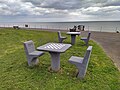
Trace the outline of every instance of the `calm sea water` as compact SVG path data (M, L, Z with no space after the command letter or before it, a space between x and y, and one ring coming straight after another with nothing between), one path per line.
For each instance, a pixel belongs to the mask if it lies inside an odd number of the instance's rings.
M19 25L21 27L25 27L25 23L26 24L30 27L28 28L39 28L54 29L60 29L67 30L71 28L73 28L74 25L78 26L79 25L85 25L85 30L94 31L110 32L116 32L117 30L120 31L120 21L86 21L84 22L16 22L12 23L14 22L10 23L0 23L0 27L12 27L14 25Z

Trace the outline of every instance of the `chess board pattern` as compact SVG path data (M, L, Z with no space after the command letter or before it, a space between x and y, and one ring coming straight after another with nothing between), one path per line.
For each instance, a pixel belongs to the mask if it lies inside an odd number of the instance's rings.
M44 47L46 49L61 49L66 45L64 44L60 44L52 43Z

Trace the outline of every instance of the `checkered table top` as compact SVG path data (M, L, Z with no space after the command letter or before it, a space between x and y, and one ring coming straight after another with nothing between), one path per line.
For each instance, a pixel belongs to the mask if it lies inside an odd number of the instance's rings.
M62 52L66 51L70 46L71 48L71 44L67 44L59 43L48 43L46 44L41 46L36 49L45 51L56 52Z
M50 44L45 46L44 48L53 49L60 49L64 47L66 45L64 44L52 43Z
M82 33L80 32L68 32L65 34L74 35L80 35Z

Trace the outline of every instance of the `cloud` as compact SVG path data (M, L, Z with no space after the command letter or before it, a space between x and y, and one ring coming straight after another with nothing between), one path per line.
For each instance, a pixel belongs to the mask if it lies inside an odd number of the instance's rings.
M0 14L3 15L23 15L21 14L26 15L27 13L31 13L30 8L32 8L32 4L27 2L28 3L24 3L24 4L19 0L14 1L16 0L4 0L6 1L2 1L0 4L0 10L1 10Z
M81 12L84 14L92 15L103 16L107 15L106 16L115 14L120 13L120 6L109 6L107 7L91 7L84 9L85 8L81 9Z
M107 2L103 5L106 6L120 6L120 0L107 0Z
M97 17L104 19L110 19L115 17L120 20L119 16L120 12L120 0L0 0L0 21L1 19L2 21L1 17L11 17L13 16L17 18L24 18L22 17L29 18L36 18L40 20L42 20L44 18L45 20L49 18L57 20L69 20L67 19L74 20L83 20L87 19L89 20L99 18Z
M54 0L51 2L50 0L48 1L50 2L46 2L49 0L46 0L42 3L41 4L40 6L44 8L53 8L59 10L63 10L76 9L80 8L80 1L78 0Z

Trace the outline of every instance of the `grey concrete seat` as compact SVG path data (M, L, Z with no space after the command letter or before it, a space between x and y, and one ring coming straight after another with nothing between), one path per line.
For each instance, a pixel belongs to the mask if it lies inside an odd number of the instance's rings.
M62 43L64 39L68 38L66 37L61 36L61 32L59 30L58 33L58 37L59 43Z
M89 45L88 44L90 38L91 32L89 32L87 37L81 37L81 40L85 42L85 45Z
M20 27L16 25L12 27L15 29L20 29Z
M44 54L42 51L36 51L35 48L34 44L32 40L24 42L24 49L27 57L28 65L31 66L38 64L39 60L38 61L38 57Z
M76 65L76 66L78 70L78 72L77 77L83 79L86 73L89 61L92 50L92 46L89 46L87 49L86 54L85 52L84 58L82 57L72 56L69 60L70 63Z

